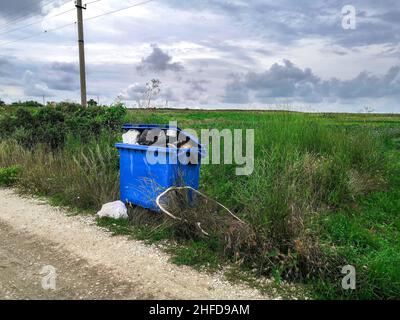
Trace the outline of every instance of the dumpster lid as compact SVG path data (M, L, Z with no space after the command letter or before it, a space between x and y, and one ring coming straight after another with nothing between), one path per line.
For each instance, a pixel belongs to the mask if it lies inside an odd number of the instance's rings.
M179 128L174 126L170 126L169 124L125 124L121 127L125 130L131 130L136 129L136 130L155 129L163 129L165 130L170 129L174 129L180 132L180 131L184 131L183 130Z

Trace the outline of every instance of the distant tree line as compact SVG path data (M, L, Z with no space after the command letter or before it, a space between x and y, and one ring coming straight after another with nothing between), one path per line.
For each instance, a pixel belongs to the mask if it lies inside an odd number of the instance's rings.
M8 106L17 107L43 107L43 104L40 103L36 101L32 100L29 100L25 101L19 101L13 102ZM0 106L5 106L7 105L1 98L0 101Z
M33 100L28 100L26 101L19 101L13 102L9 105L13 107L44 107L44 105L43 104ZM50 106L54 106L60 104L66 104L79 105L74 103L68 102L62 102L58 103L52 102L48 102L47 105ZM91 98L88 102L88 106L90 107L94 107L98 106L98 102ZM0 106L6 106L6 104L1 98L0 101Z

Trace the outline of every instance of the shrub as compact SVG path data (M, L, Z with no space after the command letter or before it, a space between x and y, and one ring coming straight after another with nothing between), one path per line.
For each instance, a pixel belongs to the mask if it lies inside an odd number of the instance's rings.
M3 168L0 168L0 186L9 186L13 185L16 181L18 177L21 172L21 167L16 165L12 166Z
M58 149L64 146L67 136L71 134L77 138L87 141L94 137L100 137L101 131L107 131L111 132L119 129L122 124L126 110L123 105L118 105L110 107L99 107L83 108L75 104L61 103L55 107L44 107L37 110L31 111L25 108L19 108L13 113L7 114L0 119L0 137L5 138L12 138L25 147L33 147L39 144L45 144L51 147L51 149Z

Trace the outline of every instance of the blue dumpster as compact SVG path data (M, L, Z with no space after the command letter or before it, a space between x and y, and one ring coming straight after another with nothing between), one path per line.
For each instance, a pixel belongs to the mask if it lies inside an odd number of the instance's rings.
M194 148L177 148L119 143L115 144L120 154L120 193L121 201L131 203L155 211L160 211L156 203L156 199L158 195L171 186L189 186L198 190L200 172L201 158L204 154L204 149L195 138L178 128L167 125L124 125L122 129L127 130L135 129L139 131L155 129L168 130L175 130L178 134L182 133L190 139L196 147Z

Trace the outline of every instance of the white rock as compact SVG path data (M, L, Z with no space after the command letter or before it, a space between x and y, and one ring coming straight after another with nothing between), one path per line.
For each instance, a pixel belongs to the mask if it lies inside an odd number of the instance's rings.
M101 209L97 214L97 216L102 217L107 217L115 219L128 219L127 209L124 203L120 201L114 201L116 202L107 203L103 205Z

